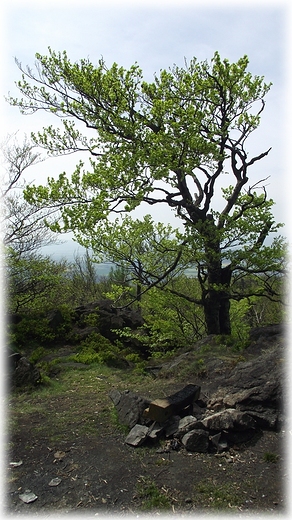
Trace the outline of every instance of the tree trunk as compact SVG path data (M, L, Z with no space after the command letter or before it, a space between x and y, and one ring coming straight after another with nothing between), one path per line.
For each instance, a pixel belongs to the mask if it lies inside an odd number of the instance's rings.
M206 295L204 302L204 312L206 328L207 330L207 334L220 334L220 318L219 320L220 302L218 297L218 293L210 290Z
M209 290L206 295L204 302L204 313L206 326L207 330L207 334L227 335L231 335L230 308L230 303L227 292L223 291Z
M228 265L221 269L221 283L224 288L220 293L219 322L220 320L220 334L229 335L231 334L230 307L229 288L230 288L231 278L232 274L231 267Z
M207 334L227 335L231 335L230 311L229 290L232 272L230 266L222 267L222 262L220 246L220 242L218 238L218 233L212 217L208 216L204 224L205 244L205 250L207 261L207 287L204 291L203 298L204 304L204 312Z

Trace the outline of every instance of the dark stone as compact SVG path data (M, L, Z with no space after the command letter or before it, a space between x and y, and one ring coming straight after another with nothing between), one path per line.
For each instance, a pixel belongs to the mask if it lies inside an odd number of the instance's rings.
M185 434L182 439L182 443L188 451L196 452L200 453L204 453L208 452L209 442L209 435L207 431L198 429L199 430L193 430Z
M136 424L131 430L127 436L125 440L125 443L135 447L139 446L144 443L145 439L146 440L149 428L147 426L139 425L141 424Z
M139 311L129 308L124 308L120 309L114 306L114 302L108 299L104 299L81 306L75 309L73 321L75 325L74 330L77 336L81 334L80 329L88 329L88 325L86 322L86 318L90 315L96 315L97 319L97 324L91 332L96 331L113 343L118 339L135 351L138 352L146 358L149 356L149 353L141 341L140 341L138 336L134 338L126 338L121 339L116 330L121 330L125 328L129 328L133 331L135 331L145 323Z
M109 396L113 402L117 411L118 417L120 424L128 426L132 429L137 423L144 424L150 423L143 416L144 411L147 407L149 405L149 401L132 392L128 390L121 392L117 390L112 390L109 394Z
M15 325L21 322L22 320L22 316L18 313L12 313L7 316L7 322L11 324Z
M16 368L18 363L22 356L20 353L12 352L12 353L8 355L8 369L14 371Z
M210 399L208 404L208 408L216 411L227 408L235 408L241 412L245 412L255 421L257 426L261 428L277 429L281 426L283 393L283 386L285 381L284 364L285 355L283 347L280 343L277 348L270 348L263 352L258 357L248 361L239 363L231 372L224 382L224 386L220 386Z
M174 435L178 438L182 438L185 434L194 429L198 427L198 423L199 421L193 416L186 416L180 420L178 424L177 430Z
M12 385L16 387L29 386L33 385L34 386L40 381L41 377L40 373L37 367L28 361L25 357L21 357L18 362L16 367L12 375Z

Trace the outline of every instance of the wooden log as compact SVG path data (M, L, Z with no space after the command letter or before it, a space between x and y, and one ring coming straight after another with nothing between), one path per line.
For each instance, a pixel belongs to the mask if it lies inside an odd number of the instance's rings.
M165 398L156 399L150 403L148 408L144 411L144 415L148 418L155 421L161 423L165 422L168 418L183 409L187 406L191 404L199 398L201 388L197 385L189 384L178 392L172 395Z

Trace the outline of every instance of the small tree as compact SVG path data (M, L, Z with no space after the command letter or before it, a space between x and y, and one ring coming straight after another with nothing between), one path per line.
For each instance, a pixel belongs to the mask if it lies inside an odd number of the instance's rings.
M272 298L279 298L269 281L275 274L283 272L283 240L277 237L270 246L264 245L270 233L277 233L279 226L274 221L271 211L273 202L267 199L263 178L248 185L251 168L268 155L270 148L250 158L247 151L247 140L260 124L260 118L265 106L265 97L271 85L247 71L248 59L246 55L234 63L221 59L217 51L211 61L199 63L195 58L183 68L176 66L169 70L162 70L152 83L143 82L141 69L135 64L128 71L114 63L109 70L102 59L96 68L87 59L72 64L65 53L55 53L49 49L49 56L37 55L36 73L19 65L23 79L16 84L24 97L20 99L10 98L10 103L19 107L24 114L43 110L59 116L63 125L63 131L50 126L32 137L34 141L53 154L64 154L82 150L90 153L90 172L81 161L70 179L63 173L56 179L49 179L46 187L29 186L26 191L27 200L44 208L61 208L62 218L51 228L57 231L73 231L80 240L90 235L94 246L98 250L99 244L95 237L100 224L112 214L130 213L143 203L171 209L186 227L178 247L192 248L193 262L198 268L201 296L196 302L203 306L208 333L230 334L230 299L245 297L232 291L232 277L254 274L259 279L261 288L256 291L257 295L267 294ZM220 200L223 174L228 174L230 187L225 189ZM80 122L92 131L88 136L80 133ZM167 268L161 275L160 283L171 274Z
M86 230L78 236L79 242L93 250L95 257L113 263L121 269L124 275L124 287L132 286L136 288L134 300L140 303L143 292L148 291L151 287L165 285L174 277L181 273L190 263L192 257L185 244L183 234L172 228L169 224L155 223L150 215L146 215L141 219L134 219L127 215L122 218L111 221L100 221L93 236L92 230ZM126 290L133 301L133 291Z
M70 303L73 305L82 305L104 297L104 293L109 290L110 284L109 280L105 276L103 277L98 275L95 262L88 250L87 249L84 255L76 254L68 269L68 275L70 282Z
M0 196L2 209L1 220L1 228L3 231L3 244L11 248L20 255L23 254L29 254L34 251L38 251L43 246L56 242L56 235L50 231L45 222L45 218L48 218L49 211L41 210L36 205L30 204L23 198L23 191L27 184L24 176L27 169L43 161L40 152L36 150L36 145L25 138L22 144L18 144L15 135L7 138L6 142L2 144L1 149L5 170L1 181Z
M26 312L37 311L44 314L47 312L57 308L61 304L67 303L68 295L68 278L66 274L68 268L68 264L65 260L60 262L55 262L48 257L44 257L35 253L21 257L11 249L7 259L8 287L8 300L7 309L12 313L22 311Z

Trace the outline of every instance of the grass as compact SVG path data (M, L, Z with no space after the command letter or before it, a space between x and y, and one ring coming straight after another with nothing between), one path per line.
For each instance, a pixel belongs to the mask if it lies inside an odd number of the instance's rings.
M197 487L194 501L195 501L198 506L202 505L206 506L206 503L208 503L208 507L218 510L230 509L231 508L236 508L241 505L242 497L240 493L240 488L237 484L230 482L222 484L218 483L214 483L209 480L205 480L200 483Z
M279 456L276 454L272 452L265 452L263 457L265 462L270 463L275 463L279 460Z
M165 510L169 510L171 507L171 500L169 496L167 496L167 491L159 488L154 481L147 477L140 477L138 481L137 490L137 494L141 501L142 501L141 510L146 511L150 511L154 509Z

